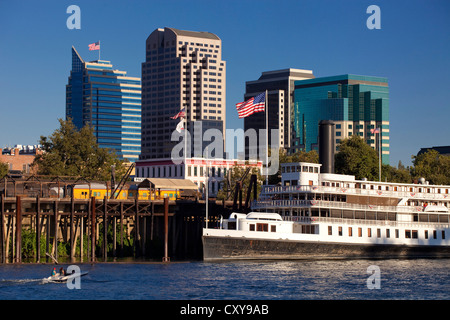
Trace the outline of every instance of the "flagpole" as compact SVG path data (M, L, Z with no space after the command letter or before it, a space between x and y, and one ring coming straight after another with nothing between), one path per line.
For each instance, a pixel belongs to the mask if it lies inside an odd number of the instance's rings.
M381 127L378 131L379 139L379 180L381 183L381 157L382 151L381 153L382 148L381 141Z
M266 122L266 185L268 185L268 154L269 150L268 133L269 129L268 124L268 90L266 90L265 97L265 104Z
M99 41L99 56L98 60L100 60L100 53L101 49L100 40Z

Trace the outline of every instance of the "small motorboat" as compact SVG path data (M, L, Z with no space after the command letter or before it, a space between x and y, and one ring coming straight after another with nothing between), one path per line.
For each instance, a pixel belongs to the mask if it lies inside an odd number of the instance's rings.
M88 272L83 272L81 273L75 273L64 275L60 275L60 273L56 273L56 274L49 277L42 279L49 282L63 283L66 282L71 279L77 276L81 276L80 277L88 274Z

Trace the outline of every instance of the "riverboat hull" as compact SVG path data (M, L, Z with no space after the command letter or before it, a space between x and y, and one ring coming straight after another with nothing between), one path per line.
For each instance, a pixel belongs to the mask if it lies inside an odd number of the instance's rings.
M437 246L373 244L359 244L313 241L304 241L281 239L262 239L242 237L226 237L207 235L202 237L203 245L203 257L204 261L226 260L242 260L246 259L251 260L289 260L312 259L374 259L407 258L450 258L450 246Z

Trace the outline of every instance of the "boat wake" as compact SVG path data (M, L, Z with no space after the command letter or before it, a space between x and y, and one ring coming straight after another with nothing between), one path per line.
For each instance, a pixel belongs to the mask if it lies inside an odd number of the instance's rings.
M42 282L42 279L1 279L0 282L0 287L9 286L20 285L33 283L37 283Z

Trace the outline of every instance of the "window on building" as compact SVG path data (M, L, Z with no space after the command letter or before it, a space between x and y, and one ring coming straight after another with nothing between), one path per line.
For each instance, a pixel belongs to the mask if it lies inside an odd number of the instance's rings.
M332 226L328 226L328 235L332 235Z

